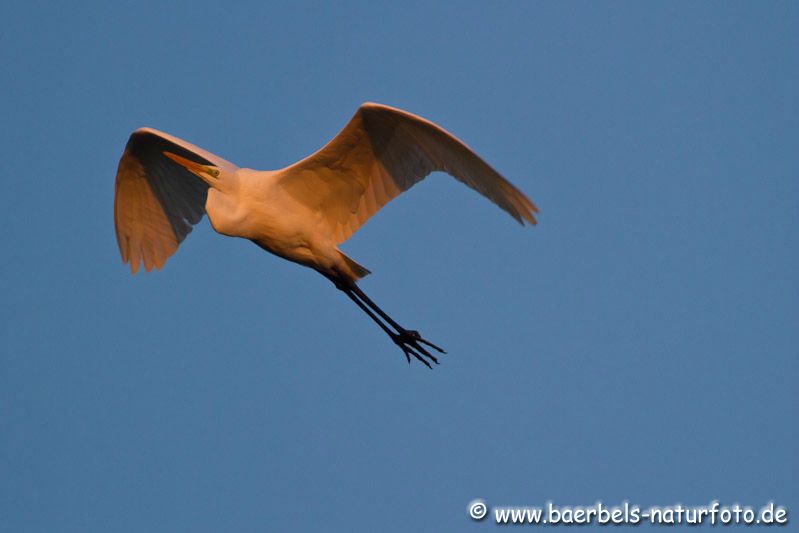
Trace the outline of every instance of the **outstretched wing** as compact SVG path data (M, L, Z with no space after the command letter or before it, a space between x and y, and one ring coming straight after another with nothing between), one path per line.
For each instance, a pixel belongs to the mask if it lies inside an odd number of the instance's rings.
M149 128L143 128L132 132L119 163L115 186L114 216L117 240L123 262L130 263L131 273L136 274L141 261L145 268L149 272L153 267L160 269L204 214L208 185L191 172L162 154L167 151L201 164L236 170L235 165L180 139Z
M372 216L392 199L434 171L446 172L489 199L520 222L536 223L534 215L538 210L529 199L472 151L468 146L440 127L422 118L395 108L373 103L365 103L358 110L342 131L317 152L282 171L281 185L294 197L321 215L337 244L346 240Z

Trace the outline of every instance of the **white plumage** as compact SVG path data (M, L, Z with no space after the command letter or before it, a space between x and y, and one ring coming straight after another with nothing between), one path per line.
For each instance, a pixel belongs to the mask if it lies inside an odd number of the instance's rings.
M358 304L401 347L409 361L412 355L430 367L427 359L438 362L425 346L444 352L414 331L403 329L370 300L355 283L369 271L342 253L337 247L389 201L434 171L446 172L491 200L521 223L535 223L536 208L529 199L455 137L433 123L412 114L380 104L364 103L344 128L323 148L297 163L278 171L257 171L240 167L182 140L147 127L133 132L121 158L116 178L115 221L118 243L123 260L135 275L141 262L147 271L161 268L205 212L215 230L223 235L250 239L268 252L319 271Z

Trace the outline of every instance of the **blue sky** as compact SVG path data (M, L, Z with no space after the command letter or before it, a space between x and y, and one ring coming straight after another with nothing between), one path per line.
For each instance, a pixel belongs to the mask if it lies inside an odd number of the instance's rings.
M269 2L246 5L103 3L69 6L5 5L0 40L4 210L0 275L0 531L474 531L496 526L469 521L465 506L478 496L492 505L583 505L629 501L642 505L740 503L758 507L771 500L799 512L797 406L799 162L799 11L795 3L412 3L388 8L380 3L310 4ZM120 261L113 230L113 178L128 133L145 124L179 136L245 167L282 168L320 147L367 99L400 107L435 121L458 135L541 207L540 226L523 229L493 205L443 174L435 174L384 209L342 248L374 273L361 286L400 322L419 331L451 352L434 371L406 363L400 351L325 278L265 253L246 241L219 237L204 220L159 273L132 277Z

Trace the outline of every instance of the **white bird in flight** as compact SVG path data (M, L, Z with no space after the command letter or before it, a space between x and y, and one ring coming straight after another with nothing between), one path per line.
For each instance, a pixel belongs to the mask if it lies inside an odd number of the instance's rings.
M132 132L121 158L116 175L114 213L117 240L123 262L128 263L134 275L143 261L145 270L160 269L205 213L217 233L251 240L266 251L318 271L357 304L402 349L409 363L411 355L429 367L438 360L430 351L446 352L414 331L403 328L376 305L357 285L357 280L371 273L337 248L383 206L435 170L446 172L492 201L520 223L536 224L534 215L538 210L531 201L459 140L432 122L398 109L374 103L363 103L346 126L320 150L292 165L277 171L259 171L240 167L187 142L149 127Z

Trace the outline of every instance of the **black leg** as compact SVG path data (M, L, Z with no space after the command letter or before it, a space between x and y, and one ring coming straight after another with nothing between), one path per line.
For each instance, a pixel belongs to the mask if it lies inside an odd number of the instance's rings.
M425 356L438 365L438 360L412 339L408 339L403 333L396 333L392 331L350 290L341 288L341 290L361 308L371 319L376 322L392 340L401 348L409 364L411 355L429 368L433 368L430 364L424 357Z
M400 335L413 339L416 343L420 343L428 346L436 350L441 353L446 353L443 349L421 337L418 331L411 330L407 330L401 326L395 321L369 298L358 286L353 284L352 291L367 305L397 330ZM426 351L424 352L428 355Z
M409 363L411 355L429 368L433 368L425 357L437 365L438 359L420 344L429 346L440 352L445 353L441 348L422 338L418 332L403 328L383 311L352 282L344 281L326 273L322 272L337 288L343 292L361 308L392 340L396 344L401 348ZM375 312L397 331L392 331L375 313Z

